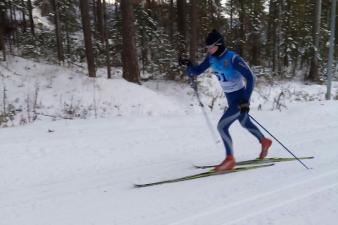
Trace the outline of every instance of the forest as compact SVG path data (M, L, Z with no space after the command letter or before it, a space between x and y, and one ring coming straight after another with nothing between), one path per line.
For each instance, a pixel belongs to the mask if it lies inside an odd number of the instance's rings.
M0 45L3 61L8 54L66 66L70 64L80 65L87 63L89 77L95 77L97 68L103 67L107 68L107 79L111 78L111 67L123 67L123 78L129 81L141 84L142 80L155 79L182 80L185 69L178 65L178 57L188 58L197 63L201 62L206 54L204 41L206 36L212 29L216 29L224 35L227 47L236 51L260 74L273 79L291 79L299 74L305 82L324 83L327 72L330 30L331 1L327 0L230 0L226 1L216 0L127 0L119 1L94 0L2 0L0 4ZM40 17L34 16L34 12L39 12ZM146 73L152 75L142 76Z

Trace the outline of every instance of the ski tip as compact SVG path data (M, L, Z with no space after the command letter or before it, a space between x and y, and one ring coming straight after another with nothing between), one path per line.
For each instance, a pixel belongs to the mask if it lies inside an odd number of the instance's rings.
M164 183L162 182L154 182L156 183L152 183L138 184L134 184L133 187L136 188L141 188L153 186L158 185Z
M268 163L270 164L258 165L241 166L238 166L230 170L221 171L217 172L213 169L212 169L207 172L212 173L223 174L230 173L239 172L239 171L255 169L261 168L268 167L275 165L275 163Z
M133 184L133 188L137 188L146 187L144 185L140 184Z
M209 169L214 167L217 165L207 165L205 166L193 165L193 168L198 169Z
M285 159L292 159L296 160L297 158L302 159L312 159L316 157L312 156L302 156L304 157L291 158L285 157L287 158L281 157L267 157L263 159L257 158L253 159L256 161L272 160Z
M266 163L268 164L256 165L252 165L240 166L236 168L256 168L269 167L275 165L275 163Z
M266 166L267 167L275 165L275 163L269 163L271 164L262 165L263 167Z

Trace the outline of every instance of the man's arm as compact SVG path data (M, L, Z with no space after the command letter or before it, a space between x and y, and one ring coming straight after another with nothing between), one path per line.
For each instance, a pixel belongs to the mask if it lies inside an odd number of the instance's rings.
M250 98L255 84L255 77L253 73L247 64L241 57L237 55L237 56L234 57L233 62L234 68L242 74L246 80L246 85L245 100L249 101Z
M204 71L210 67L209 58L209 56L207 56L201 64L197 65L192 65L188 67L187 72L189 75L193 76L197 76L204 72Z

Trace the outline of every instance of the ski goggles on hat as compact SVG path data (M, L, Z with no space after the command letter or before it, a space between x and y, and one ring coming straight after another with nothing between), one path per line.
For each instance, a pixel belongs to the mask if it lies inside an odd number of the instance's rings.
M217 46L221 46L222 44L222 38L218 39L217 41L210 45L207 45L206 48L209 49L213 48Z

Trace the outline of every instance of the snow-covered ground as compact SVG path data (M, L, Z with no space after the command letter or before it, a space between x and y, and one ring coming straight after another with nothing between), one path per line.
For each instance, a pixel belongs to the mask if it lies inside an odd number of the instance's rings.
M297 161L278 163L272 167L249 171L139 189L132 188L134 183L150 182L192 174L205 170L194 169L191 165L216 163L224 159L223 146L214 142L191 90L188 85L162 82L148 82L140 86L123 81L117 69L113 80L105 80L103 70L99 71L100 79L87 79L81 71L36 63L18 58L12 58L6 63L0 63L2 91L5 86L7 101L17 109L17 115L28 118L27 99L33 96L37 86L39 91L36 109L39 113L34 123L18 126L17 119L8 124L9 128L0 128L0 225L194 225L224 225L228 224L245 225L319 225L336 225L338 218L338 101L324 101L325 86L286 82L265 87L261 85L254 93L251 114L275 135L298 156L315 156L313 160L303 160L312 170L307 170ZM231 127L237 160L257 158L260 146L250 134L236 123ZM209 105L213 97L220 95L212 112L207 112L215 127L225 104L218 89L212 88L213 79L205 77L202 82L203 101ZM64 105L72 99L83 119L71 120L62 120ZM275 141L268 155L282 157L289 157L288 153ZM281 91L285 93L280 102L286 106L278 110L272 110ZM56 121L40 114L57 115ZM337 94L337 83L334 83L333 94ZM85 115L82 110L89 110Z
M186 83L181 83L157 80L145 82L142 86L127 82L121 78L121 69L113 69L113 80L106 79L106 69L99 69L97 73L98 78L93 79L86 76L86 68L72 66L67 68L35 62L17 57L8 57L7 62L0 62L0 127L16 126L20 124L26 124L36 120L48 121L69 118L105 118L119 116L149 116L172 115L188 115L192 113L200 113L200 109L191 87ZM301 82L294 81L290 82L269 83L263 82L258 78L257 86L251 98L251 108L255 110L286 110L290 103L306 101L325 101L326 85L305 85ZM224 109L226 102L217 81L211 73L199 79L199 88L203 102L219 115ZM338 99L338 82L334 82L332 86L332 97ZM7 116L5 123L1 116L5 110Z

